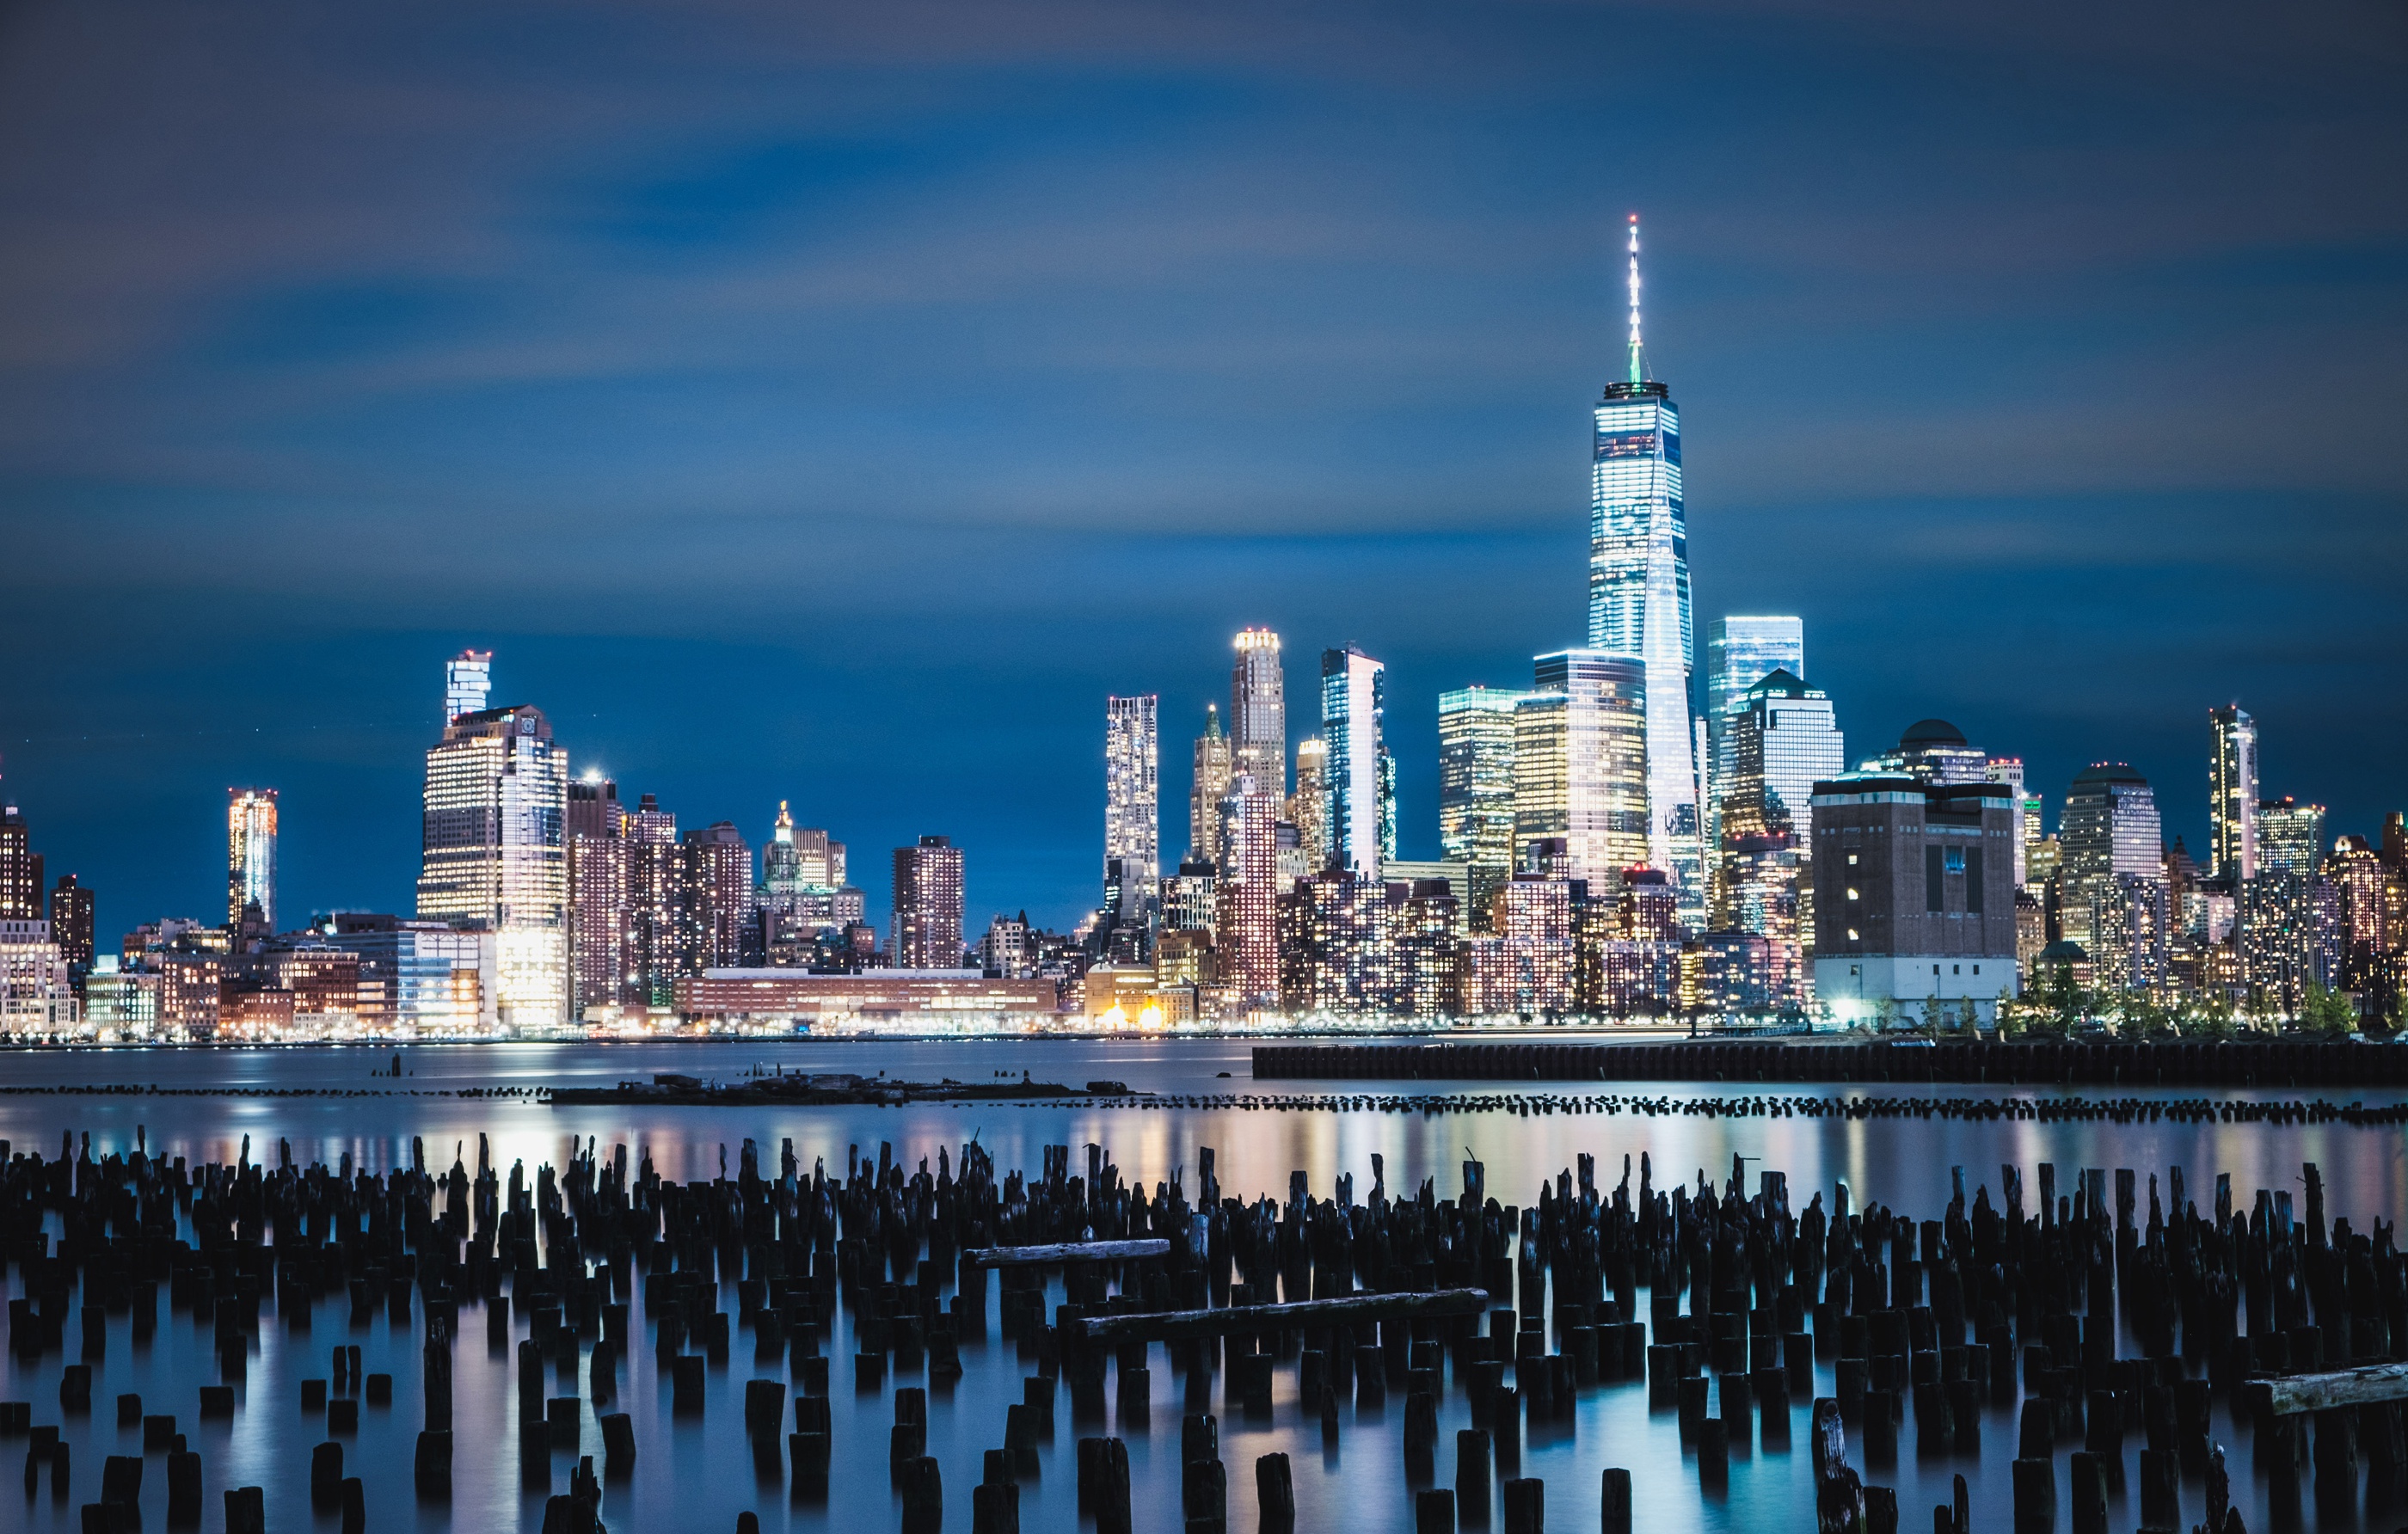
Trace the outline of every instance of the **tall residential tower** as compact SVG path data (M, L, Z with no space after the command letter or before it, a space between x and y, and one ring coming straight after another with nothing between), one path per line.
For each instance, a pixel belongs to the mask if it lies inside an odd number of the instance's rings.
M1324 652L1322 662L1322 717L1330 781L1330 866L1368 878L1378 878L1383 861L1396 856L1395 772L1383 738L1384 667L1352 645Z
M1249 627L1236 636L1229 715L1232 775L1250 775L1278 801L1286 796L1286 721L1280 637L1273 630Z
M2252 716L2232 704L2211 710L2211 876L2240 882L2256 876L2258 859L2257 811L2258 797L2258 728Z
M228 930L234 933L241 928L246 906L256 901L265 931L275 933L278 824L278 791L271 789L228 789Z
M1116 895L1125 909L1115 913L1125 922L1154 909L1160 874L1157 695L1107 697L1104 877L1108 905Z

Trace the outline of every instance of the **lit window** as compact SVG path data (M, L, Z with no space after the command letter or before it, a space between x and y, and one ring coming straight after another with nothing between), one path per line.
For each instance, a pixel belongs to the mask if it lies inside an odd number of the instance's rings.
M1846 896L1848 900L1855 901L1860 898L1858 890L1850 886L1846 891Z
M1849 866L1856 866L1858 861L1858 855L1853 853L1848 855L1847 861Z
M1852 927L1847 929L1847 936L1850 941L1859 940L1859 935L1856 929ZM1852 974L1856 969L1852 968Z

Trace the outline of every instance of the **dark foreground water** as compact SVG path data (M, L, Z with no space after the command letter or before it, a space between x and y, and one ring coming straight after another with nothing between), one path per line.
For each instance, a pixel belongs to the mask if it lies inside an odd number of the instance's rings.
M709 1180L752 1138L771 1168L781 1140L840 1176L851 1146L874 1159L882 1141L908 1168L976 1137L1004 1170L1039 1168L1042 1146L1104 1144L1128 1182L1153 1185L1212 1147L1225 1194L1283 1197L1293 1168L1325 1198L1341 1171L1368 1190L1375 1152L1396 1194L1434 1177L1440 1197L1455 1195L1467 1156L1484 1161L1489 1194L1517 1204L1586 1152L1609 1191L1626 1155L1651 1154L1658 1185L1727 1173L1734 1154L1787 1173L1795 1207L1844 1179L1854 1198L1936 1219L1948 1200L1951 1166L1999 1198L2000 1166L2056 1163L2063 1188L2083 1166L2183 1173L2202 1206L2222 1171L2244 1211L2258 1188L2300 1190L2304 1162L2320 1166L2329 1209L2362 1231L2408 1209L2408 1139L2399 1127L1738 1116L1677 1111L1737 1088L1647 1088L1676 1111L1603 1114L980 1106L826 1111L576 1108L437 1095L449 1091L648 1078L658 1069L729 1078L756 1064L927 1079L1121 1080L1139 1092L1306 1096L1298 1085L1251 1082L1243 1041L1067 1041L421 1047L403 1051L403 1077L383 1076L391 1050L0 1054L0 1089L75 1084L240 1085L358 1095L266 1097L0 1095L0 1139L54 1156L63 1132L91 1133L94 1154L132 1149L139 1125L153 1154L230 1163L249 1135L253 1157L272 1162L280 1138L299 1161L351 1159L371 1172L407 1165L413 1135L438 1168L487 1133L497 1168L564 1163L573 1141L650 1154L666 1180ZM295 1340L265 1314L232 1422L199 1422L197 1390L219 1378L208 1328L166 1309L144 1348L114 1319L88 1418L60 1414L60 1354L30 1369L0 1356L0 1400L26 1400L72 1444L73 1493L26 1499L0 1474L0 1529L75 1530L108 1455L140 1453L139 1429L116 1426L115 1397L139 1392L145 1412L173 1412L207 1467L205 1529L222 1527L224 1487L263 1485L270 1530L334 1530L339 1522L308 1503L308 1454L325 1431L299 1404L301 1380L327 1376L330 1347L358 1344L366 1370L394 1375L393 1404L365 1407L345 1467L366 1483L369 1529L538 1529L545 1493L521 1474L511 1357L488 1355L482 1314L464 1312L455 1365L453 1495L443 1504L415 1499L409 1460L420 1419L416 1336L385 1321L347 1332L340 1305L321 1305L314 1334ZM791 1503L784 1478L758 1480L741 1426L744 1383L757 1375L746 1339L710 1375L705 1415L675 1418L649 1346L630 1348L611 1408L632 1414L640 1457L631 1480L606 1484L602 1518L613 1530L726 1529L749 1508L768 1530L897 1528L885 1454L895 1387L930 1382L907 1372L869 1396L852 1390L852 1316L839 1313L830 1339L836 1467L824 1502ZM1526 1439L1522 1473L1545 1479L1551 1529L1596 1528L1601 1469L1632 1469L1636 1527L1651 1534L1813 1527L1807 1399L1796 1400L1791 1445L1736 1445L1727 1488L1704 1495L1669 1410L1650 1413L1643 1383L1584 1391L1574 1424ZM1298 1412L1294 1368L1281 1369L1269 1424L1216 1402L1233 1529L1254 1529L1254 1459L1284 1451L1294 1465L1299 1529L1402 1531L1413 1527L1401 1457L1402 1395L1369 1416L1345 1406L1336 1445ZM1023 1528L1076 1530L1073 1448L1079 1435L1116 1431L1128 1441L1137 1529L1177 1529L1182 1379L1155 1348L1151 1430L1074 1426L1066 1395L1039 1477L1023 1482ZM993 1334L999 1307L991 1297L987 1340L964 1340L965 1377L929 1392L928 1452L942 1462L947 1530L970 1528L970 1490L1030 1368ZM1957 1473L1969 1481L1974 1528L2007 1531L2017 1408L1989 1409L1980 1455L1918 1462L1909 1423L1896 1466L1859 1466L1869 1483L1896 1485L1907 1534L1919 1534ZM2272 1506L2248 1444L2219 1401L2214 1433L2230 1455L2235 1497L2250 1527L2388 1531L2408 1521L2392 1489L2372 1488L2347 1507ZM1454 1484L1454 1432L1470 1420L1452 1369L1441 1406L1438 1484ZM2136 1431L2110 1504L2110 1527L2139 1526ZM165 1527L165 1455L150 1455L143 1482L147 1527ZM1946 1087L1884 1090L1892 1099L2016 1096ZM588 1381L581 1452L601 1457ZM555 1454L548 1490L565 1493L576 1457ZM2184 1527L2204 1514L2197 1481L2184 1485ZM19 1442L0 1441L0 1472L16 1469ZM1455 1095L1465 1103L1496 1099L1484 1084ZM1834 1391L1828 1362L1817 1369L1817 1394Z

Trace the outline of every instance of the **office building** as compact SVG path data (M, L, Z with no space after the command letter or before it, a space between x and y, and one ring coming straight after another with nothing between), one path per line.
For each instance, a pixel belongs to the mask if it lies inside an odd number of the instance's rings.
M1222 1012L1241 1017L1277 1005L1279 991L1277 947L1277 798L1253 776L1241 773L1233 780L1217 815L1221 839L1214 883L1214 943Z
M446 663L445 674L446 689L444 719L447 724L466 714L484 711L490 692L492 652L468 649Z
M1230 740L1232 775L1251 775L1279 801L1286 797L1286 721L1280 637L1272 630L1248 627L1237 636L1231 682Z
M2152 789L2144 778L2125 763L2099 763L2087 767L2074 779L2060 818L2061 860L2059 873L2060 930L2064 938L2089 949L2095 930L2095 908L2101 899L2112 905L2125 898L2113 884L2119 875L2163 882L2161 822Z
M61 875L50 892L49 917L52 938L74 974L82 975L92 970L95 956L95 905L93 892L81 884L73 873Z
M152 1039L158 1037L160 976L155 972L127 968L117 954L97 954L93 968L84 982L82 1022L99 1041Z
M1813 785L1813 975L1815 997L1842 1024L1925 1021L1925 1014L1970 1003L1985 1026L1995 1023L1997 1002L2018 994L2010 790L1995 782L1937 783L1914 778L1855 775Z
M568 1018L570 982L567 947L566 760L540 710L521 706L466 712L454 718L426 755L422 867L416 909L420 918L492 934L495 1016L504 1030L537 1030L563 1025Z
M1649 379L1641 337L1637 220L1629 231L1629 329L1627 380L1607 385L1594 412L1588 647L1638 659L1643 664L1644 759L1650 849L1646 862L1668 872L1681 897L1685 919L1702 924L1705 898L1701 810L1689 685L1694 642L1678 413L1665 384Z
M2245 881L2257 873L2257 811L2258 801L2258 733L2253 717L2234 704L2211 710L2210 814L2211 820L2209 876L2229 881Z
M1327 742L1315 735L1299 741L1296 749L1295 786L1286 802L1284 819L1296 827L1297 846L1307 873L1318 872L1329 866L1331 852L1330 786Z
M1216 859L1221 839L1219 826L1220 807L1229 792L1232 774L1230 743L1222 730L1216 706L1208 704L1206 730L1194 743L1191 786L1190 859Z
M1515 779L1516 710L1529 693L1476 685L1441 694L1439 704L1440 773L1440 838L1444 858L1466 867L1468 884L1455 892L1475 930L1486 931L1487 912L1497 889L1511 879L1516 866Z
M1394 856L1396 841L1395 776L1383 734L1384 667L1352 645L1324 652L1322 662L1322 720L1330 784L1330 866L1376 880L1383 858Z
M1748 689L1778 669L1802 681L1805 676L1801 618L1779 616L1728 616L1710 621L1707 629L1704 688L1707 704L1703 717L1708 732L1707 754L1702 764L1706 811L1706 840L1710 860L1719 843L1718 807L1731 771L1726 722Z
M2255 873L2280 873L2297 876L2314 876L2321 864L2325 844L2326 807L2300 803L2287 796L2280 799L2260 800L2255 808Z
M1648 866L1655 849L1648 801L1646 667L1630 656L1597 650L1570 650L1535 657L1533 691L1515 705L1514 818L1517 871L1527 871L1532 841L1561 840L1566 872L1601 893L1616 888L1629 868Z
M1160 874L1159 774L1157 734L1158 697L1154 694L1132 696L1111 696L1107 699L1104 850L1108 906L1122 924L1153 925Z
M1861 763L1858 771L1872 776L1905 776L1930 784L1961 784L1992 781L1986 753L1969 745L1961 731L1948 722L1935 718L1917 721L1903 732L1896 748Z
M227 925L231 931L243 925L247 906L257 904L259 922L269 934L276 930L276 867L278 835L278 790L254 789L228 789Z
M0 810L0 921L38 921L43 918L45 883L43 858L31 848L28 824L17 806L9 803Z
M1985 780L2007 786L2011 792L2014 814L2014 883L2019 890L2026 884L2028 871L2028 847L2036 838L2035 828L2040 811L2039 797L2027 792L2025 766L2020 757L1990 756L1985 760Z
M1838 777L1844 767L1844 744L1827 695L1784 670L1775 670L1741 695L1722 722L1729 775L1719 802L1714 925L1719 932L1755 935L1768 945L1730 944L1709 948L1684 975L1693 999L1728 1012L1799 1008L1811 1001L1813 802L1814 783Z
M1713 620L1708 624L1706 693L1708 719L1716 722L1738 710L1744 694L1777 669L1801 681L1806 677L1802 619L1793 616L1728 616Z
M1161 895L1164 931L1211 934L1216 919L1216 861L1199 856L1182 863L1176 875L1164 881Z
M905 969L950 970L961 968L963 953L964 869L963 852L943 836L922 836L916 845L894 850L892 946L894 967Z

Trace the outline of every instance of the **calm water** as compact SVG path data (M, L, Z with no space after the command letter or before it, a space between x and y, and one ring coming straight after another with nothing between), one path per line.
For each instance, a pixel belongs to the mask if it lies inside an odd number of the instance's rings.
M1120 1080L1141 1091L1200 1094L1253 1091L1243 1041L1060 1042L421 1047L404 1051L404 1077L380 1076L393 1052L331 1049L215 1054L131 1051L0 1054L0 1085L227 1082L380 1095L263 1099L0 1096L0 1138L55 1155L63 1131L90 1132L95 1153L131 1148L140 1125L154 1154L230 1162L246 1134L264 1161L287 1138L296 1158L406 1166L413 1135L437 1168L486 1132L498 1168L564 1162L573 1140L650 1154L664 1179L709 1179L751 1137L770 1165L781 1139L841 1174L850 1146L872 1157L886 1141L908 1168L975 1136L1005 1169L1038 1167L1044 1145L1102 1143L1128 1180L1152 1185L1213 1147L1225 1193L1283 1197L1294 1168L1325 1197L1340 1171L1369 1188L1370 1155L1383 1154L1392 1192L1432 1179L1452 1197L1467 1155L1484 1160L1491 1195L1519 1204L1585 1151L1610 1188L1625 1154L1651 1154L1659 1187L1707 1169L1719 1183L1736 1154L1788 1173L1796 1206L1844 1178L1856 1197L1936 1219L1955 1165L1996 1192L2000 1163L2084 1167L2180 1168L2201 1202L2226 1171L2244 1210L2257 1188L2298 1188L2303 1161L2321 1167L2330 1209L2362 1229L2408 1209L2408 1138L2399 1129L1736 1117L978 1106L787 1111L568 1109L403 1094L644 1078L660 1069L731 1078L755 1064L933 1079ZM408 1457L420 1422L415 1337L385 1323L346 1333L341 1305L321 1305L311 1337L293 1340L265 1314L232 1423L197 1421L197 1386L217 1380L208 1332L162 1302L157 1336L138 1352L119 1317L94 1380L93 1415L64 1420L76 1487L65 1504L0 1491L0 1529L74 1530L108 1454L139 1452L139 1430L115 1427L114 1397L137 1391L148 1412L173 1412L207 1466L206 1529L221 1528L225 1486L264 1485L271 1530L337 1527L308 1503L308 1455L323 1425L298 1408L300 1380L325 1377L332 1345L356 1342L367 1370L394 1376L394 1404L366 1408L345 1464L366 1482L371 1529L538 1529L544 1492L521 1477L511 1358L487 1355L481 1313L466 1313L456 1352L454 1492L448 1505L415 1501ZM649 1347L630 1351L612 1408L633 1415L640 1455L631 1481L607 1484L602 1517L614 1529L728 1529L750 1508L768 1530L898 1527L884 1460L893 1390L852 1393L852 1318L840 1313L823 1350L833 1356L836 1468L825 1504L790 1505L784 1479L758 1483L741 1426L749 1343L711 1371L704 1418L673 1418ZM1585 1392L1574 1426L1526 1441L1523 1472L1547 1481L1550 1527L1594 1528L1601 1469L1633 1469L1639 1527L1652 1532L1812 1527L1806 1400L1796 1403L1793 1447L1736 1452L1727 1490L1704 1498L1669 1412L1649 1413L1642 1384ZM1410 1530L1401 1451L1402 1396L1370 1418L1348 1407L1334 1448L1298 1413L1293 1367L1280 1370L1274 1421L1260 1426L1217 1405L1234 1529L1254 1528L1254 1458L1285 1451L1294 1466L1300 1529ZM965 1378L930 1393L929 1450L943 1465L947 1529L968 1529L970 1490L1030 1368L991 1335L964 1344ZM1917 1463L1909 1424L1899 1466L1865 1468L1867 1481L1899 1487L1903 1530L1919 1531L1957 1472L1971 1483L1976 1527L2007 1530L2015 1408L1991 1409L1980 1457ZM1154 1349L1152 1430L1126 1432L1139 1529L1176 1527L1182 1379ZM1074 1426L1065 1394L1041 1475L1021 1492L1025 1528L1075 1529L1074 1440L1105 1429ZM2250 1467L2249 1440L2218 1412L2217 1435L2231 1457L2236 1498L2252 1530L2285 1525ZM0 1399L31 1399L36 1423L58 1422L59 1355L30 1370L0 1356ZM2310 1501L2300 1520L2326 1530L2391 1530L2404 1521L2398 1506L2318 1512ZM1470 1424L1453 1379L1441 1407L1439 1484L1454 1484L1453 1430ZM2138 1526L2136 1434L2110 1524ZM144 1480L147 1527L165 1526L165 1463L152 1455ZM582 1377L583 1452L601 1457L589 1391ZM548 1489L565 1493L575 1457L555 1454ZM1885 1097L2012 1096L1946 1086ZM2197 1483L2185 1485L2185 1525L2203 1512ZM1648 1088L1679 1103L1719 1093ZM1262 1083L1265 1095L1304 1096L1303 1084Z

